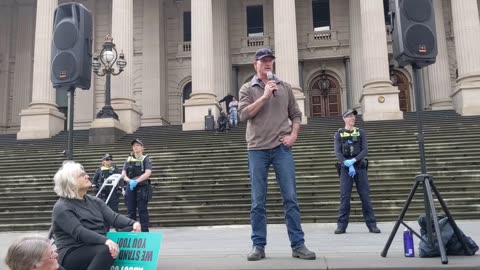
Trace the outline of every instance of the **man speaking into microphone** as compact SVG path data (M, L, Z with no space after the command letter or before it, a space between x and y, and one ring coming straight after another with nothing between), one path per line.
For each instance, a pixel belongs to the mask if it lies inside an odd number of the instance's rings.
M296 101L290 84L282 81L272 73L275 57L270 49L263 48L257 51L253 63L256 73L252 80L241 87L239 97L240 97L239 112L241 121L248 120L246 134L248 153L249 171L251 183L251 199L252 203L250 212L252 231L251 238L253 243L251 252L247 256L248 261L256 261L265 257L265 251L267 231L267 215L266 211L267 179L269 169L272 164L282 196L286 224L292 250L292 256L298 258L312 260L316 258L315 253L307 249L304 243L304 233L301 226L301 217L296 194L296 188L295 167L291 148L296 141L300 127L302 114ZM290 118L292 124L288 123Z

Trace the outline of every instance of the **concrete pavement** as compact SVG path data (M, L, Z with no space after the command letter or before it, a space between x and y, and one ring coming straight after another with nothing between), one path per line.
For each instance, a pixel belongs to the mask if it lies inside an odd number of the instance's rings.
M291 257L291 251L285 225L277 224L268 226L268 244L266 248L266 259L255 262L246 261L246 256L251 247L250 236L250 225L231 226L191 227L169 228L155 228L151 231L160 231L164 233L164 238L161 248L157 269L212 269L216 270L225 269L311 269L399 269L480 269L480 255L470 256L448 256L449 263L445 265L441 263L440 258L418 258L418 239L415 239L415 258L407 258L403 256L402 226L401 225L385 259L379 255L383 248L393 227L394 222L378 223L378 227L382 230L382 234L370 234L363 223L353 223L349 225L346 234L338 235L333 234L336 225L331 223L319 224L303 224L307 248L317 253L317 261L305 261ZM480 244L480 220L464 220L456 222L465 233ZM0 233L1 240L0 251L2 262L0 266L4 270L3 258L10 243L15 239L27 233ZM418 231L418 225L415 221L407 223ZM44 231L35 233L46 235Z

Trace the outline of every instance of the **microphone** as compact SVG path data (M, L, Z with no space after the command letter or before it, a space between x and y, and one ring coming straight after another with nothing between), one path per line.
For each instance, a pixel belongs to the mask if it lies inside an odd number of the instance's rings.
M267 77L269 81L273 81L274 80L274 76L272 72L270 71L267 72ZM272 93L275 98L277 94L277 92L276 94L277 90L273 90Z

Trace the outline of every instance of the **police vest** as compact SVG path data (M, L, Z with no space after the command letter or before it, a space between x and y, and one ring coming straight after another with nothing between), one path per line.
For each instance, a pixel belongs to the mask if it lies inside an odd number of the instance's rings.
M103 184L103 183L107 178L113 174L116 169L114 166L108 167L103 166L99 169L101 170L100 179L101 184Z
M138 158L132 157L134 156L129 156L127 160L127 164L126 171L128 178L133 179L138 177L145 173L144 162L144 161L147 156L146 155Z
M345 157L348 158L352 158L356 156L360 153L361 149L361 138L359 129L355 128L354 127L352 131L344 129L339 129L338 131L340 136L342 148L342 152Z

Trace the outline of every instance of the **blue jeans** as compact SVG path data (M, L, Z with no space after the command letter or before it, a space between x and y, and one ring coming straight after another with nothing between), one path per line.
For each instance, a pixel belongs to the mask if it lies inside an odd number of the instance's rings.
M376 220L373 208L372 207L370 197L370 191L367 173L365 169L356 168L356 174L353 178L348 175L348 167L342 166L341 170L340 181L340 206L338 214L338 220L337 224L339 228L346 229L348 225L349 221L350 209L350 202L353 185L354 181L362 204L362 210L365 221L368 228L372 226L376 225Z
M238 124L238 111L236 110L231 110L230 113L230 121L231 127L236 127Z
M251 182L251 209L250 213L251 219L252 233L251 238L254 246L264 248L266 244L267 228L266 198L267 194L267 178L270 165L273 165L276 177L282 196L287 229L292 249L304 245L304 233L301 226L301 219L300 210L297 202L296 189L295 166L290 146L289 147L282 144L272 149L264 150L248 150L249 166L249 170Z

